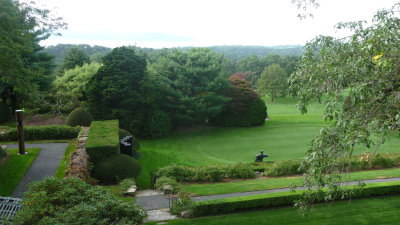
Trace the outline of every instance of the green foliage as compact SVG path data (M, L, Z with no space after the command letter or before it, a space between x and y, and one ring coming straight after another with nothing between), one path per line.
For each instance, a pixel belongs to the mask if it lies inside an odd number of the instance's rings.
M99 69L96 74L94 74L88 83L86 88L88 109L95 119L120 119L122 129L128 127L134 113L138 107L140 96L140 81L144 78L146 66L146 62L144 58L136 54L134 50L126 47L114 48L111 53L107 54L103 59L103 64Z
M192 207L192 215L196 217L210 215L230 213L240 210L245 210L262 208L293 205L293 203L303 197L304 191L298 191L294 193L290 192L285 192L239 197L220 199L196 202ZM374 196L389 195L398 195L400 192L400 185L397 183L387 183L389 184L377 185L371 185L360 190L356 188L347 190L351 192L342 192L341 194L337 193L334 198L337 200L342 199L351 199ZM324 191L317 191L315 202L322 202L326 201L326 196L330 194ZM349 193L353 193L350 196Z
M223 108L220 114L216 117L212 119L213 123L223 126L246 126L263 125L267 116L266 107L264 101L259 97L257 93L252 90L250 86L250 82L246 81L243 77L246 75L238 73L233 75L229 78L232 87L227 90L227 97L232 98Z
M395 4L391 9L378 11L372 21L371 25L366 26L364 21L337 24L337 29L348 29L354 34L342 39L326 36L318 36L304 47L304 54L299 62L297 71L290 78L292 91L297 93L299 100L298 107L303 113L307 113L307 105L312 101L326 96L324 118L336 121L328 128L321 130L320 134L312 141L304 161L304 167L307 171L305 185L311 189L322 188L328 184L333 191L337 188L335 182L340 175L349 165L339 163L345 159L351 158L356 144L365 146L369 149L374 143L376 151L386 140L388 135L393 131L398 132L400 128L399 102L400 80L398 55L400 51L397 29L400 29L399 4Z
M164 186L169 185L172 187L172 193L177 193L180 189L179 184L174 178L170 177L163 176L158 178L157 178L156 182L154 186L157 190L163 191Z
M8 105L3 102L0 102L0 123L2 123L6 122L10 119L11 115L10 109Z
M118 154L119 150L119 143L118 130L119 132L118 124L118 120L109 120L107 121L94 121L91 123L88 138L86 142L86 150L89 156L89 160L92 162L98 162L104 158L112 156Z
M43 51L51 55L55 55L55 63L60 64L61 64L64 58L68 52L71 48L78 48L84 51L86 55L90 56L90 60L93 64L93 62L101 63L101 59L100 58L105 55L111 51L111 48L96 45L92 46L87 44L58 44L54 46L47 46Z
M66 121L66 125L73 126L71 127L78 126L82 126L89 127L93 119L91 115L85 109L81 108L76 108L70 113Z
M116 199L104 188L97 186L92 186L78 179L73 178L69 179L46 178L45 180L31 184L30 189L26 194L26 198L23 201L23 207L13 218L13 223L18 224L83 224L104 224L133 224L131 225L141 224L145 216L145 212L133 203L124 203Z
M133 158L127 155L123 154L118 154L104 158L100 161L95 164L92 175L101 182L107 184L117 183L117 182L126 178L133 178L137 177L141 170L141 168L137 161Z
M135 178L127 178L125 179L124 179L119 183L118 188L118 194L122 196L124 195L124 194L131 186L136 185L136 183L134 179Z
M69 49L67 54L66 54L60 67L60 76L65 70L69 70L73 69L78 66L81 67L86 63L86 64L90 64L90 59L89 57L82 49L78 48L73 48Z
M271 167L268 168L267 167L265 172L266 172L268 176L287 176L301 174L305 171L303 170L301 170L301 161L299 160L281 160L283 161L274 162Z
M72 127L64 125L50 125L46 126L34 126L24 127L24 136L25 140L49 140L72 139L77 137L80 131L80 127ZM4 132L4 134L0 134L0 141L17 141L17 128L12 128Z
M272 64L264 69L264 70L261 74L257 84L257 91L261 94L263 95L268 94L271 98L272 102L274 100L273 99L279 96L284 98L287 94L287 75L285 71L277 64Z
M168 113L162 112L164 111L157 110L148 118L142 134L147 137L149 137L155 139L167 136L171 132L173 124L171 118Z
M41 52L42 48L39 44L39 42L46 39L58 29L66 27L61 18L56 18L51 14L49 10L37 8L33 2L28 2L8 0L0 0L0 34L0 47L1 51L0 58L0 69L1 73L0 82L0 97L11 106L12 111L23 104L27 105L38 98L43 90L47 89L51 83L53 79L51 72L53 68L52 57L45 53Z
M242 178L240 179L255 178L254 168L254 164L250 163L236 163L234 164L221 165L217 165L198 167L192 167L173 164L163 167L157 170L156 175L158 177L171 177L179 181L187 181L191 182L202 181L208 181L212 182L219 181L226 178Z
M179 200L173 202L173 203L170 209L171 214L181 216L183 211L187 211L192 209L192 208L195 203L195 201L191 199L188 195L180 193L178 196L179 198Z

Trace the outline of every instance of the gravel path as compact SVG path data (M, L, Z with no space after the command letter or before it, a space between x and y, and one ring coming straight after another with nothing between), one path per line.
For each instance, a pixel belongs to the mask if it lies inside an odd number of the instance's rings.
M49 176L54 176L60 162L64 155L65 150L69 143L44 143L42 144L25 144L25 149L32 148L41 148L41 150L26 173L12 193L11 197L21 198L25 196L22 194L28 190L28 184L33 181L39 181ZM7 145L7 148L18 148L18 145L14 144L15 145Z

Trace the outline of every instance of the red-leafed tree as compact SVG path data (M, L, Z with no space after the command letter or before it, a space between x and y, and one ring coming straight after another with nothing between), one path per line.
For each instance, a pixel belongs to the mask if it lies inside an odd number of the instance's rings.
M255 91L250 87L250 82L245 80L245 75L240 73L235 74L230 76L228 80L230 81L231 87L227 91L226 96L232 99L223 107L223 108L220 114L213 119L213 122L218 125L225 126L246 126L263 125L265 120L267 117L267 111L265 103Z

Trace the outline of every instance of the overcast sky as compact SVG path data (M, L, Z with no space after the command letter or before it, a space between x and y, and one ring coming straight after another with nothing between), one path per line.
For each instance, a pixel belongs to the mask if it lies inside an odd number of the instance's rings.
M61 32L62 37L52 37L41 44L48 45L55 45L59 43L70 44L86 44L113 47L125 45L135 45L141 47L161 48L166 47L192 46L233 45L264 45L262 46L304 44L318 35L343 35L336 32L333 26L339 22L365 20L370 21L375 12L379 9L392 7L398 0L320 0L320 7L314 10L314 19L299 20L296 15L300 12L290 0L136 0L36 0L37 5L44 5L59 16L63 17L68 26L67 30Z

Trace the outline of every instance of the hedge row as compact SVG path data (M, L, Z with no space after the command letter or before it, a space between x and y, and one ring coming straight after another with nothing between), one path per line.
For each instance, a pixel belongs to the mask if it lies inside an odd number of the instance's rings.
M281 160L283 161L256 163L240 163L220 165L193 167L172 164L157 170L156 177L160 177L165 176L174 178L178 181L194 182L203 181L208 181L212 182L219 181L226 178L236 178L245 179L254 177L256 171L263 172L268 176L287 176L301 174L305 172L305 171L301 169L301 160ZM355 171L359 170L387 168L396 167L400 166L400 153L392 154L377 154L373 157L369 157L365 154L353 157L350 163L350 170Z
M251 196L229 198L196 202L191 207L191 214L195 217L229 213L241 210L272 207L293 205L294 201L300 199L304 191L298 191L294 193L290 192L275 193ZM346 199L353 198L351 199L382 195L396 195L400 194L400 182L389 182L383 185L381 184L371 184L361 190L363 191L353 193L352 195L345 198ZM316 202L324 202L324 193L322 190Z
M48 126L30 126L24 127L24 140L36 140L67 139L73 139L77 137L80 131L80 127L72 127L64 125L52 125ZM0 141L17 141L17 128L12 128L6 131L0 135Z
M90 130L86 144L86 150L89 156L89 160L92 162L97 162L104 158L115 155L119 153L119 131L118 120L109 120L107 121L93 121L90 126Z
M157 170L156 175L157 178L165 176L174 178L178 181L194 182L195 181L209 181L211 182L220 181L225 178L243 178L243 179L255 177L254 169L251 164L239 163L234 163L236 164L217 165L198 167L191 167L173 164L159 169Z

